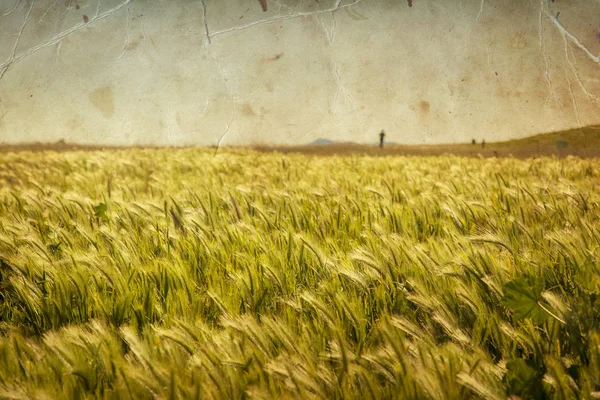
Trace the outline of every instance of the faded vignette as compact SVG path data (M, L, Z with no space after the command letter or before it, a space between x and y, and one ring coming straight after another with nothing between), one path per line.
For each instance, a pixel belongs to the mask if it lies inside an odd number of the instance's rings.
M600 399L600 0L0 0L0 399L339 399L527 400L532 399Z

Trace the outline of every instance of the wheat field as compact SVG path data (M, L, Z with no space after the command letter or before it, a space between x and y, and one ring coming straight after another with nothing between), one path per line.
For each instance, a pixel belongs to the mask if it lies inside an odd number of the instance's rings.
M132 150L0 153L0 398L25 399L155 398L160 399L415 399L600 398L600 219L600 159L544 158L534 160L433 157L314 156L235 150L170 149Z

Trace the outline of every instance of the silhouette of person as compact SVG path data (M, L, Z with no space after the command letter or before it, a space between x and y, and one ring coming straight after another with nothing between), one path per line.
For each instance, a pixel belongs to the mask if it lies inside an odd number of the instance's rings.
M383 148L385 133L383 129L379 135L380 137L380 148Z
M476 139L472 139L472 145L475 145L476 143Z
M481 146L482 144L482 149L486 148L485 147L485 139L483 140L482 141Z

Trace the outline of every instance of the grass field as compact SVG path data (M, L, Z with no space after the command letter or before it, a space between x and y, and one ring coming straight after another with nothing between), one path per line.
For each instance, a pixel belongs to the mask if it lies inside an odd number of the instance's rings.
M349 399L600 398L600 160L575 158L522 160L512 158L321 156L242 150L132 149L126 150L74 152L20 152L0 154L0 397L25 399L96 398Z

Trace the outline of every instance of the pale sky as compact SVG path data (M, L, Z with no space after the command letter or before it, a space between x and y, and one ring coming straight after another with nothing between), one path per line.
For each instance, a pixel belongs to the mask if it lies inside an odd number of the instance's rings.
M1 0L0 5L0 143L64 141L87 144L230 145L307 143L319 138L374 143L381 128L386 130L388 141L407 144L506 139L600 122L600 39L598 35L600 2L594 0L562 1L412 0L345 0L266 1L266 12L258 0L196 0L192 1L102 0Z

